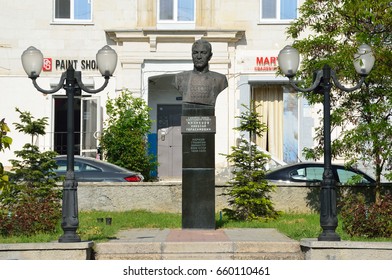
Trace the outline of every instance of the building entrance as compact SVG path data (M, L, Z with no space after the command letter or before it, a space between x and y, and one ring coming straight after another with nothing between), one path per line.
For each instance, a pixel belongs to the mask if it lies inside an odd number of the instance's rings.
M157 106L157 124L158 158L158 171L159 177L168 179L169 178L181 178L182 174L182 148L181 125L181 117L182 109L181 105L170 105L166 104Z
M75 97L74 112L74 128L75 130L74 135L75 139L74 154L92 157L96 157L98 145L97 141L101 128L101 122L99 106L99 97L78 96L80 97ZM66 154L67 148L67 96L54 96L54 125L53 146L53 150L60 154Z

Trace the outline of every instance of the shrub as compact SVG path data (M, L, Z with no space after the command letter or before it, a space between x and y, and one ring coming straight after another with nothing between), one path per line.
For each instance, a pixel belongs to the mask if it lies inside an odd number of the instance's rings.
M0 152L1 152L7 148L10 149L10 146L12 142L12 138L8 136L7 135L7 134L10 130L7 124L3 118L0 122ZM0 191L2 191L2 189L7 187L8 183L8 176L5 171L2 163L0 161Z
M37 195L34 190L27 188L18 193L17 203L7 204L0 213L0 234L4 236L19 235L31 235L44 232L46 233L55 231L61 217L61 207L58 192L51 192L43 197Z
M156 168L156 160L154 156L148 154L148 144L146 136L151 127L151 121L149 117L149 113L150 109L142 98L133 97L131 92L125 90L116 98L107 100L106 106L108 117L106 122L106 126L103 131L100 142L104 157L107 161L125 168L142 173L146 181L151 180L150 172Z
M388 238L392 237L392 196L388 194L381 197L379 203L372 203L366 202L365 196L362 194L354 194L352 195L348 195L342 203L341 216L343 228L350 236L367 237L367 238L384 237Z

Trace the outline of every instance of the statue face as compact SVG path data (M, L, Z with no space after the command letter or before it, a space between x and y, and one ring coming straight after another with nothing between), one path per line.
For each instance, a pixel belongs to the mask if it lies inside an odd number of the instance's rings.
M212 56L212 54L207 45L203 44L195 44L192 50L192 55L193 63L196 69L201 70L205 69L208 65L208 63Z

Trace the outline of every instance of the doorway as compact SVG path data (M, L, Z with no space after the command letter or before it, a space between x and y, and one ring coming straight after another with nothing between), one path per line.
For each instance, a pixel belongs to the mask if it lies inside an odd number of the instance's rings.
M99 97L77 96L74 100L74 155L81 155L91 157L96 157L98 145L98 141L97 137L101 129L101 122ZM53 150L61 155L65 155L67 151L67 96L54 96L54 125L53 146Z
M182 177L182 148L181 125L182 106L177 104L157 104L157 128L158 152L157 150L158 158L158 174L160 178L171 179L177 179Z

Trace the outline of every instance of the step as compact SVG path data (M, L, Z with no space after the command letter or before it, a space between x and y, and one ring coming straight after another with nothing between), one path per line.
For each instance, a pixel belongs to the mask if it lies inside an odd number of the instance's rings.
M104 243L96 244L94 251L94 255L96 260L170 260L177 259L186 260L190 259L209 260L303 260L304 258L299 246L293 246L293 244L277 243L273 244L269 243L256 243L252 242L248 243L222 242L174 242L170 243L144 243L140 244L124 243L118 243L114 244ZM285 248L278 251L277 248Z
M99 260L170 260L177 259L186 260L190 259L209 260L303 260L304 256L301 250L299 242L290 239L273 229L236 229L214 230L195 230L168 229L164 230L131 230L121 232L116 240L112 240L108 242L95 244L94 249L94 259Z

